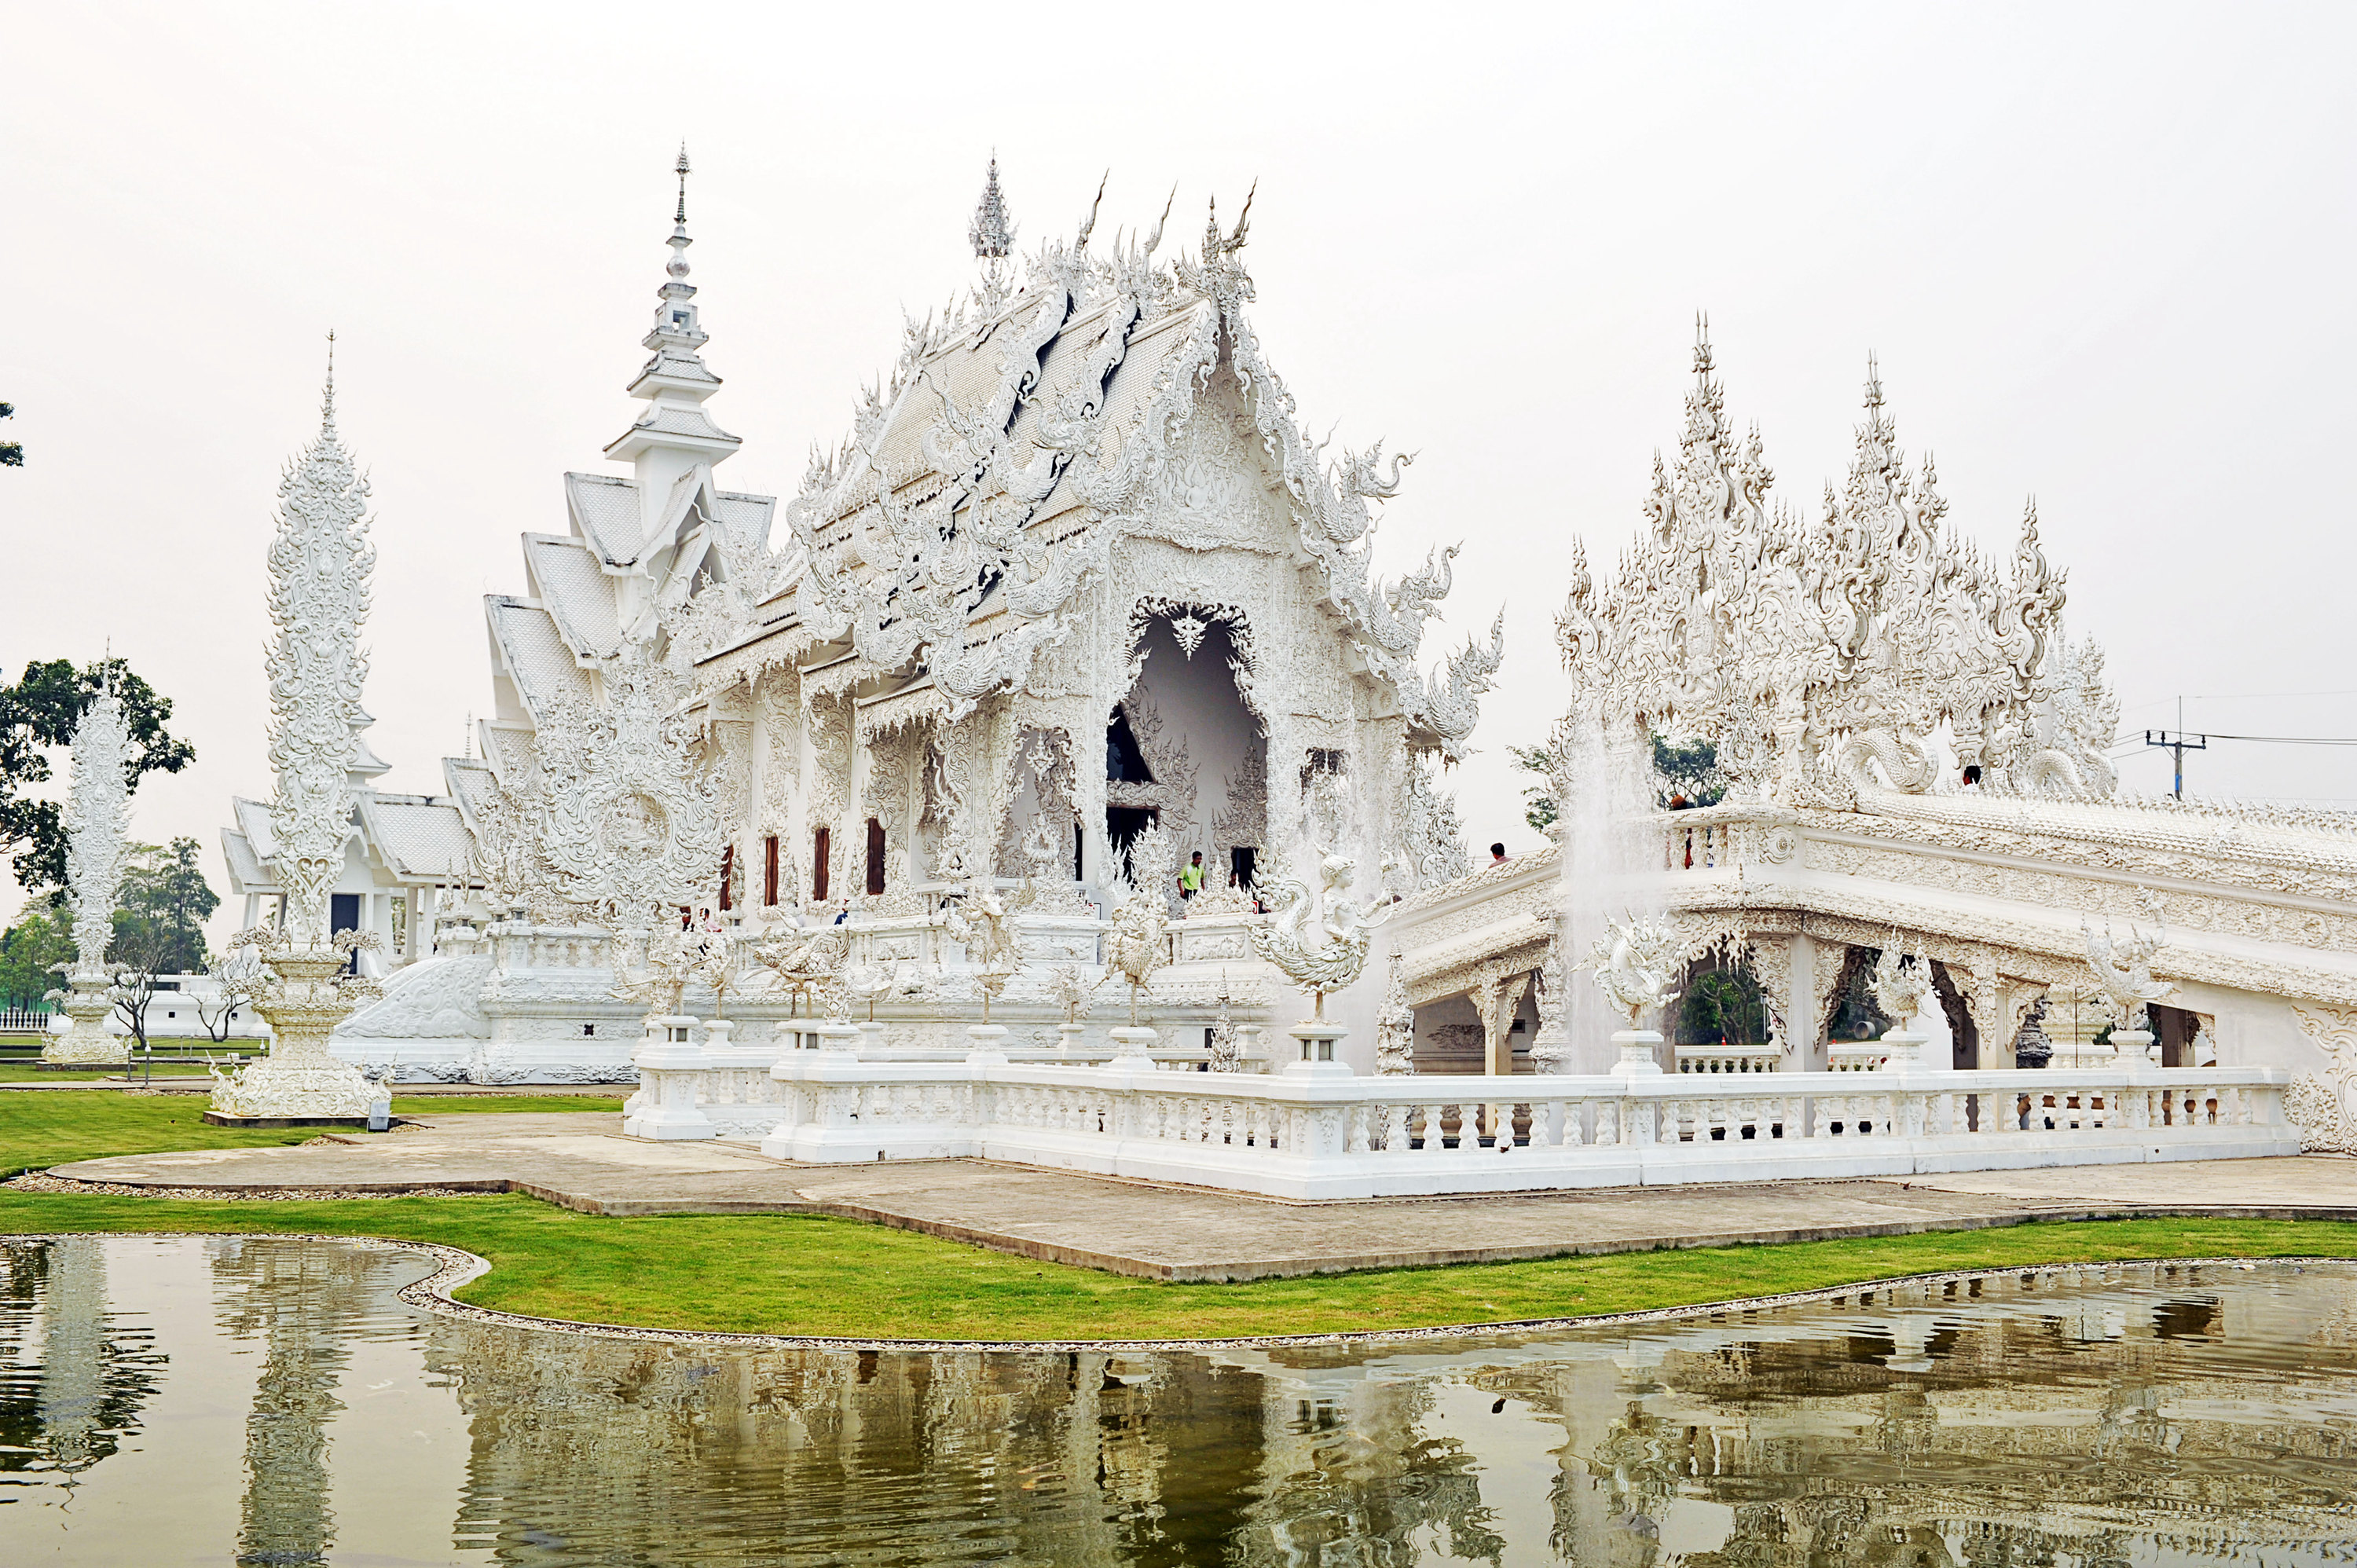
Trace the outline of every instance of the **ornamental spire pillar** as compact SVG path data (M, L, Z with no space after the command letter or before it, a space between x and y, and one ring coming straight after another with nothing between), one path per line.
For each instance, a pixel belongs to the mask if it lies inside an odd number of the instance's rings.
M370 606L374 552L368 540L368 483L341 446L336 424L330 360L319 435L281 480L277 526L269 551L268 607L277 629L266 660L273 710L269 748L277 783L271 807L274 873L286 899L283 926L240 934L239 943L259 949L272 974L258 989L255 1006L274 1030L268 1057L216 1079L208 1122L274 1125L363 1122L378 1095L376 1085L328 1050L328 1035L375 987L350 972L349 953L374 938L328 930L329 893L344 871L353 811L352 787L367 660L358 639Z
M609 457L634 465L644 524L650 533L665 512L676 484L699 467L717 464L737 451L742 440L717 426L702 405L723 383L699 358L707 336L701 328L685 252L693 242L686 231L685 188L690 165L683 142L673 169L679 181L673 230L666 243L672 251L651 331L640 341L652 353L627 390L649 405L630 427L604 449Z
M103 1026L113 1006L107 993L109 976L105 962L124 867L130 741L123 706L114 692L102 690L81 713L73 736L70 790L67 809L69 886L76 957L68 972L68 989L50 993L71 1020L69 1029L46 1042L41 1059L59 1064L119 1064L128 1061L127 1045Z

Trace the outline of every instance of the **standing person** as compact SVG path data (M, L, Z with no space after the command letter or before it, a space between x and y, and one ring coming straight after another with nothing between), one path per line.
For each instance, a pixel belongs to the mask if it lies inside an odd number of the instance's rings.
M1503 865L1508 857L1502 842L1493 843L1490 846L1492 858L1492 865Z
M1192 899L1201 889L1204 876L1203 854L1199 851L1193 853L1190 861L1179 873L1181 901Z

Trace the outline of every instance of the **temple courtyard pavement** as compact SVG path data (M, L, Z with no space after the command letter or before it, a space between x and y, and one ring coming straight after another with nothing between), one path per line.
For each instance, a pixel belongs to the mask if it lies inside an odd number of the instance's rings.
M2309 1156L2081 1166L1925 1176L1306 1203L1066 1173L975 1159L908 1160L868 1165L793 1165L767 1159L749 1143L664 1144L622 1137L619 1113L416 1115L385 1134L333 1133L297 1146L156 1154L91 1160L53 1167L53 1177L141 1191L398 1193L420 1188L520 1191L585 1212L611 1215L818 1213L887 1224L1021 1255L1163 1281L1211 1281L1670 1248L1897 1235L2051 1220L2161 1217L2357 1219L2357 1159Z

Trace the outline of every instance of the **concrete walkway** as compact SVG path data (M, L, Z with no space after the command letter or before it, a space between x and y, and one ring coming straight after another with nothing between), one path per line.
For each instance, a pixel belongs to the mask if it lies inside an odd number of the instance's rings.
M617 1114L576 1113L428 1115L391 1134L340 1134L310 1145L112 1157L54 1167L58 1177L151 1188L409 1190L423 1187L521 1191L591 1214L818 1212L886 1223L1028 1256L1162 1280L1237 1280L1336 1271L1744 1242L1771 1242L1971 1229L2032 1220L2159 1215L2357 1219L2357 1161L2319 1156L1986 1172L1944 1176L1633 1188L1325 1203L1292 1203L963 1159L823 1166L781 1165L738 1143L651 1143L620 1137Z

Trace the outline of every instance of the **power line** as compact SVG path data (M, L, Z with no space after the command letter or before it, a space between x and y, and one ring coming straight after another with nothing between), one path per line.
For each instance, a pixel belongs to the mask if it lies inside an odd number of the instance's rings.
M2290 744L2329 746L2357 746L2357 737L2307 737L2266 736L2233 735L2218 732L2201 732L2201 738L2209 740L2227 740L2269 744ZM2115 739L2109 749L2122 756L2140 752L2147 742L2139 737ZM2163 745L2168 743L2157 742L2149 744ZM2187 744L2190 749L2192 743L2189 740Z
M2291 744L2333 746L2357 746L2357 737L2304 737L2272 736L2231 735L2207 731L2207 738L2273 744Z

